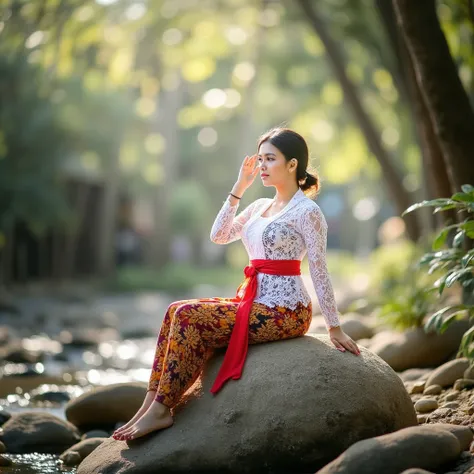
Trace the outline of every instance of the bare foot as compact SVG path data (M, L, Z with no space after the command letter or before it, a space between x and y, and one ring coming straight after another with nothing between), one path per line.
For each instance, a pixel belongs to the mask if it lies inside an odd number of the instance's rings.
M124 432L142 417L146 412L153 402L156 396L156 391L149 390L146 394L143 404L137 412L130 421L113 432L112 437L117 440L116 436Z
M125 440L130 440L138 438L151 432L169 427L173 424L173 419L168 408L158 402L154 402L139 420L125 431L117 435L116 439Z

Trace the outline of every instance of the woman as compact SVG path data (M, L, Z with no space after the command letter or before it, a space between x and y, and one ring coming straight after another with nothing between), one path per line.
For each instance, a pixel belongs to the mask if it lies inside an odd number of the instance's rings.
M258 154L244 159L238 178L217 216L211 231L211 240L219 245L242 239L251 259L250 265L245 268L246 281L238 288L236 298L212 298L177 301L168 307L158 338L155 358L146 396L142 407L128 423L113 433L114 439L129 440L172 425L173 421L170 410L200 374L206 360L215 348L227 347L225 358L211 391L216 394L230 378L237 379L241 376L247 351L247 345L302 336L308 331L312 316L311 300L300 275L300 262L307 252L311 276L332 342L338 350L360 354L357 344L341 329L332 287L326 265L327 224L319 206L305 194L316 194L319 187L318 178L306 171L309 157L307 144L303 138L293 130L277 128L263 135L258 142ZM276 197L257 199L236 217L236 213L241 197L253 182L259 171L264 187L275 186Z

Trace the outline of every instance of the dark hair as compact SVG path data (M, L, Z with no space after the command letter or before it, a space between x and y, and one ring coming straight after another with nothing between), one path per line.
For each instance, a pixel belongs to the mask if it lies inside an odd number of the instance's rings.
M268 141L274 146L279 149L284 156L287 162L293 158L297 159L298 165L297 164L296 177L297 183L301 190L308 196L313 197L320 191L320 183L318 173L312 170L312 174L307 171L309 156L308 147L303 137L299 134L291 129L278 127L270 130L261 136L258 141L257 148L257 152L263 143Z

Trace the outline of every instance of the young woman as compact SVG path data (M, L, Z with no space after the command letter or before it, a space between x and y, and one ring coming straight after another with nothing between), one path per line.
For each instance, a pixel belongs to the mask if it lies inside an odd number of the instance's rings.
M327 224L319 206L307 196L316 194L319 188L318 177L307 172L309 156L307 144L301 135L291 130L278 128L272 130L261 137L258 143L258 154L244 159L237 180L217 216L211 230L211 240L219 245L242 239L250 258L250 265L244 269L246 280L238 289L235 298L212 298L176 301L168 307L158 338L155 358L146 396L141 408L127 424L114 432L113 437L120 440L129 440L172 425L173 421L170 410L201 373L204 363L215 348L227 347L223 364L210 392L217 393L229 378L238 379L242 373L248 345L302 336L308 331L312 317L311 300L300 275L300 262L307 252L311 276L332 342L337 349L359 355L358 345L341 329L333 291L326 265ZM258 198L236 217L236 212L241 198L259 172L264 187L273 186L276 190L275 198Z

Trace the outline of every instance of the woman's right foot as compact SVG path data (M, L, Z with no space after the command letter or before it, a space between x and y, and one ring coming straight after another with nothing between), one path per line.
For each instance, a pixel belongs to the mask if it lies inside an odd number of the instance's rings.
M149 390L146 395L143 404L137 412L130 421L113 432L112 437L114 437L126 430L142 417L145 412L146 412L153 402L156 396L156 391Z

